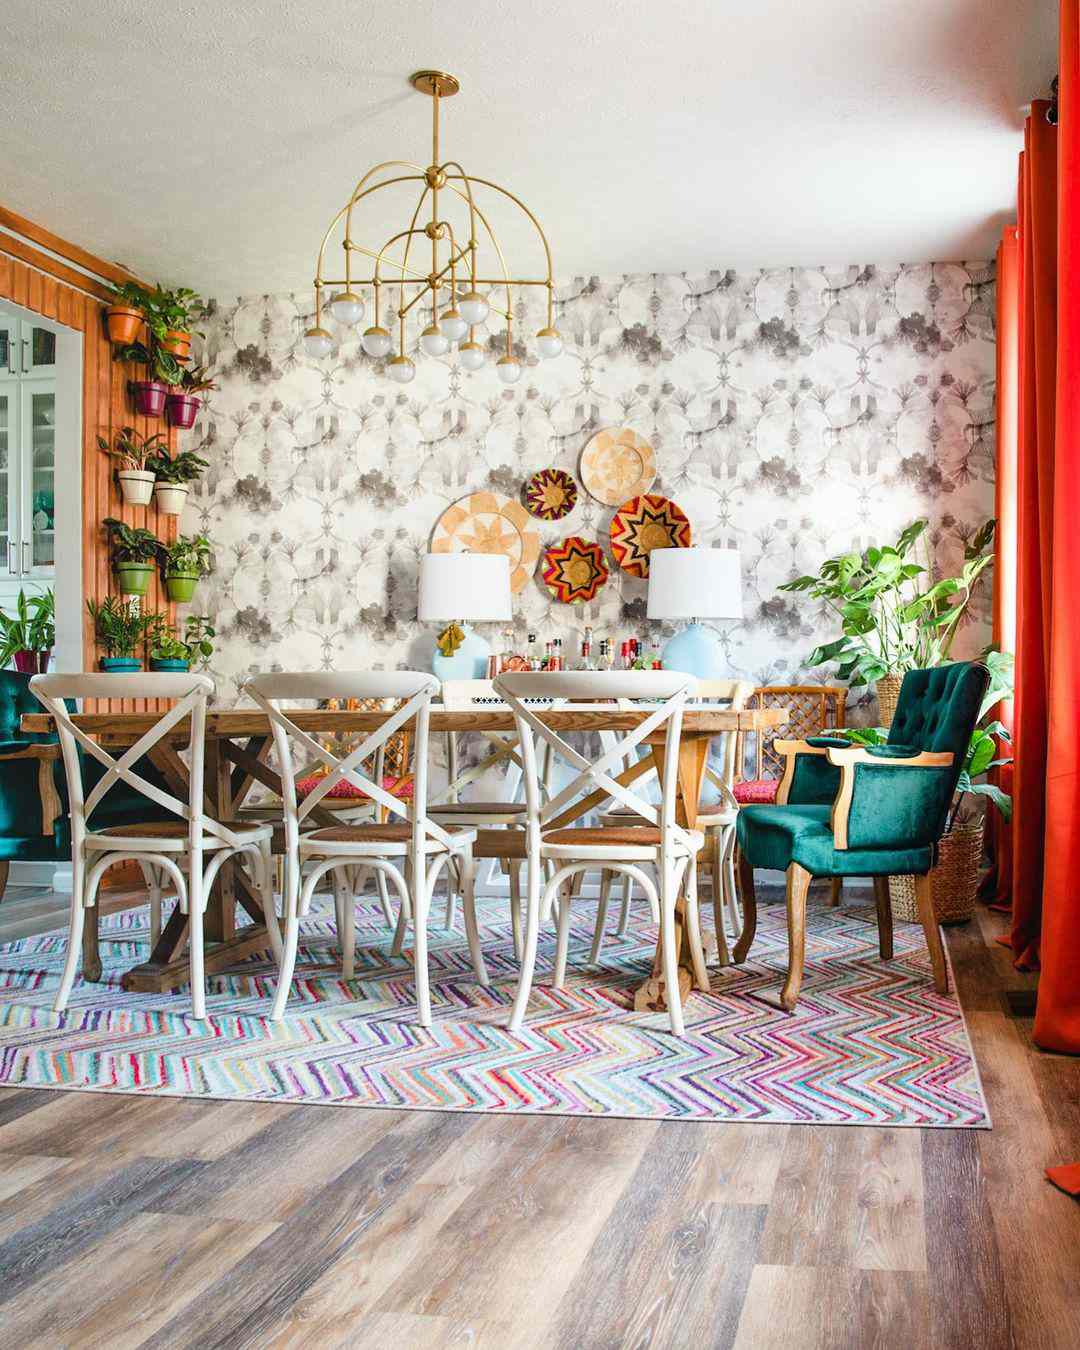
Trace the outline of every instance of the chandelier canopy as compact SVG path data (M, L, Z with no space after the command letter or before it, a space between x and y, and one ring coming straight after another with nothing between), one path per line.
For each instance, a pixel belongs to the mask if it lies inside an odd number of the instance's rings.
M459 363L470 372L485 365L487 351L475 332L497 314L505 319L505 350L495 363L498 376L505 384L514 384L523 368L513 349L514 287L546 287L547 322L535 335L537 351L544 359L560 355L564 343L553 322L553 282L551 252L540 222L518 197L499 184L467 174L458 160L440 160L439 121L441 101L460 91L456 76L426 69L411 76L412 86L432 99L432 155L427 168L407 161L387 161L367 171L329 225L320 245L315 283L315 323L304 335L307 353L318 360L332 352L335 338L323 325L324 307L344 327L360 325L367 310L363 292L372 290L373 322L360 337L364 351L373 358L390 357L385 368L391 377L403 385L415 378L415 364L406 351L406 322L413 309L427 321L418 337L422 353L441 357L456 343ZM491 193L500 194L522 212L536 229L546 262L546 277L512 277L496 234L482 205ZM407 227L391 235L380 247L371 247L354 237L359 205L374 193L410 183L420 187ZM327 244L339 228L343 234L344 278L328 279L324 267ZM399 347L392 357L393 338L381 315L395 298ZM354 276L354 256L372 261L369 276ZM324 292L331 287L343 287L327 299Z

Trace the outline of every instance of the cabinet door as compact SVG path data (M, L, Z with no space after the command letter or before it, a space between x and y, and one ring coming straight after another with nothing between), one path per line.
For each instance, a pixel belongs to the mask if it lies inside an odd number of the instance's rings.
M19 423L18 386L14 384L0 385L0 577L18 574L19 562L17 544L17 503L19 491L18 459Z
M19 320L0 310L0 383L18 378L21 372L22 352L19 340L20 334Z
M24 380L21 385L22 413L22 482L20 486L21 530L18 565L21 575L35 577L53 576L54 563L56 413L55 382L50 380L42 381Z
M21 371L23 375L45 375L56 374L56 334L50 329L37 326L25 319L20 322L20 347Z

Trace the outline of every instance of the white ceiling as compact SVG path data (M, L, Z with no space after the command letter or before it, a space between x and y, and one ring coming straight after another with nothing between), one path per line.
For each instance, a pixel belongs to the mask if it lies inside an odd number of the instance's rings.
M1054 0L532 0L179 0L171 5L142 0L6 0L0 53L4 109L0 138L0 202L136 273L224 296L291 289L309 282L320 233L362 172L379 159L427 160L429 104L406 84L412 69L436 65L461 77L463 93L445 105L443 152L522 195L549 230L558 275L876 261L947 260L990 256L1001 221L1012 213L1023 103L1044 93L1057 62Z

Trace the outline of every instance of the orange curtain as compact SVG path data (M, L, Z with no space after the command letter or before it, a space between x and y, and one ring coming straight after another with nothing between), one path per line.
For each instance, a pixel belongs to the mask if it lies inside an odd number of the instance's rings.
M1057 296L1056 391L1049 529L1044 548L1047 590L1044 595L1048 741L1046 760L1045 857L1043 886L1042 967L1034 1031L1035 1040L1043 1049L1080 1053L1080 618L1080 553L1076 537L1080 511L1080 132L1080 0L1060 0L1059 121L1057 132ZM1022 835L1027 833L1028 821L1022 817Z

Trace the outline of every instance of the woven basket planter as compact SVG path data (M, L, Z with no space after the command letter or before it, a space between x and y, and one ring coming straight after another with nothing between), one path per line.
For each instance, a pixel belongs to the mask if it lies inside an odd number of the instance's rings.
M942 837L939 843L937 861L931 873L935 913L940 924L953 925L968 922L973 916L980 875L984 841L984 821L980 820L956 828ZM913 876L889 877L890 906L895 920L903 922L918 922Z
M889 674L874 682L879 708L879 719L880 725L887 729L891 724L895 713L901 687L903 680L903 676L898 674Z

